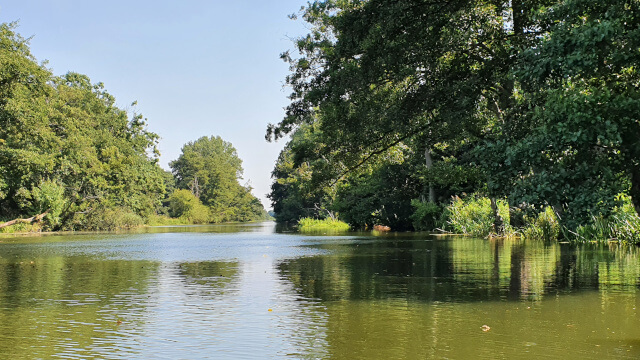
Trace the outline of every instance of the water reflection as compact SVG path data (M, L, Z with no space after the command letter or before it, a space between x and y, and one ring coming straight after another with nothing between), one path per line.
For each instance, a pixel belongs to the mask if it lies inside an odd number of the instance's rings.
M280 272L293 282L301 293L310 298L316 298L325 301L334 300L377 299L400 298L410 300L450 302L472 302L492 300L540 300L546 295L587 290L636 291L640 275L639 253L637 248L627 248L588 244L577 245L561 244L548 244L518 240L486 240L459 237L455 238L425 239L362 240L350 243L332 242L316 245L320 249L330 250L332 255L289 259L278 264Z
M639 249L588 244L578 245L552 244L514 240L490 240L402 235L309 237L292 234L272 234L273 224L239 227L237 232L197 232L64 236L5 240L0 253L0 358L23 359L43 358L158 359L281 359L500 358L636 358L640 356L638 317L640 272Z
M331 359L442 358L552 358L569 357L593 359L603 358L636 358L640 356L638 320L640 265L637 248L584 244L580 245L554 244L516 240L486 240L466 238L396 238L382 240L334 241L313 245L330 251L328 255L290 259L280 262L278 268L282 275L293 283L300 295L325 303L327 318L327 338Z
M185 289L189 289L192 294L200 296L205 296L213 298L224 295L226 289L230 288L233 283L238 281L239 273L239 267L238 262L217 262L207 261L203 262L183 263L178 265L177 272Z
M148 281L155 268L154 264L146 262L121 262L107 261L99 263L89 263L86 258L73 257L51 256L52 257L0 259L0 292L0 353L3 358L19 359L52 358L66 353L71 358L92 354L95 346L110 350L117 347L118 337L113 335L117 333L118 321L126 320L131 323L140 324L141 318L128 315L136 313L145 306L145 298L138 294L147 291L149 285Z

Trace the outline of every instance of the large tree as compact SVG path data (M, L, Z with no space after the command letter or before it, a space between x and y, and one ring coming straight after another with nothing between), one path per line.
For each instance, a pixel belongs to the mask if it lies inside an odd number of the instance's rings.
M486 0L464 1L400 0L338 1L313 1L301 13L311 27L311 33L297 41L298 59L284 53L293 71L286 81L293 89L286 116L279 124L269 126L267 138L279 138L301 125L322 117L321 128L328 151L338 152L348 172L397 145L411 143L415 153L425 153L425 166L431 167L433 147L443 143L446 148L470 150L460 159L484 172L487 193L493 199L507 196L512 206L533 206L536 211L549 204L573 226L598 214L606 214L615 204L614 195L625 189L625 178L634 181L634 166L626 169L616 164L639 163L634 157L637 112L635 102L637 91L637 2L621 0L604 3L588 0L563 1L539 0ZM617 147L601 138L621 136L624 147ZM566 144L576 136L578 140L588 137L584 146ZM584 107L579 104L591 104L588 117L582 116ZM559 146L547 147L546 140L560 141ZM536 179L554 184L543 187ZM497 228L501 221L495 210Z
M178 159L170 163L174 175L179 189L188 189L206 205L211 209L213 222L239 221L247 221L260 219L264 217L264 209L259 200L251 194L251 188L247 186L242 186L239 182L243 173L242 162L232 144L217 136L206 137L206 136L184 145L181 154Z
M100 217L104 209L113 207L142 217L156 211L164 191L160 168L157 163L157 135L146 130L145 122L141 115L130 114L116 106L114 97L105 91L102 83L93 84L87 76L75 73L69 73L60 77L53 76L43 65L39 65L29 51L28 42L15 33L15 24L1 24L0 32L0 216L4 218L28 215L51 208L48 217L50 227L83 228L87 226L102 227L98 222L88 226L88 218Z

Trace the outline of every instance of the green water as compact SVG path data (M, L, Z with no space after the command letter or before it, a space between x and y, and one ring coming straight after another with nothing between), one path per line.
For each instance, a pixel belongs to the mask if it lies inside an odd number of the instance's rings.
M589 244L577 245L405 234L376 237L364 234L345 236L306 236L276 232L272 223L250 225L152 228L134 233L60 235L32 237L0 237L0 359L473 359L640 359L640 320L637 309L640 304L640 252L635 248Z

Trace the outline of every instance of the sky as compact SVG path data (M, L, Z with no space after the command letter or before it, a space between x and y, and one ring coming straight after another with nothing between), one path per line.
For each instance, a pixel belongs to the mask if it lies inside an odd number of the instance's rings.
M300 20L290 20L287 15L299 12L307 0L188 0L176 1L122 0L100 1L74 0L10 0L0 2L0 22L20 21L17 30L23 37L32 37L30 44L33 55L59 76L71 71L88 75L94 83L103 82L107 91L115 97L119 107L140 113L148 120L148 129L160 135L161 166L169 171L168 163L179 156L183 145L204 136L218 136L233 144L243 162L244 174L241 184L247 182L254 188L253 192L268 209L272 206L266 196L271 183L270 174L286 139L273 143L264 140L267 125L283 119L289 89L283 87L289 66L279 58L280 53L295 48L292 39L306 34L305 24Z

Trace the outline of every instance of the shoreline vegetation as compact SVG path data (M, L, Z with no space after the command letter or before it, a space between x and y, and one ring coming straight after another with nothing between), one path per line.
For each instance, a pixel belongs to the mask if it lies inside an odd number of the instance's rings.
M623 244L640 244L640 221L628 197L621 196L622 205L615 208L609 217L594 217L590 224L579 226L575 232L562 227L556 213L549 206L536 215L527 215L517 211L510 211L506 202L501 200L497 202L498 212L501 217L504 228L496 230L490 198L475 196L469 196L464 199L455 197L448 206L440 206L418 201L412 203L415 211L411 217L415 231L424 231L436 234L469 236L483 238L509 238L518 237L526 240L551 241L595 242L615 242ZM353 229L351 225L339 220L330 218L321 219L303 218L298 221L298 230L303 233L343 233ZM364 229L376 232L378 228L384 228L386 232L395 230L383 225L373 225ZM520 225L516 227L509 225L511 215L520 216Z
M135 111L135 101L128 110L117 107L115 98L106 91L103 83L94 83L85 75L72 72L57 77L31 54L28 41L16 32L17 23L1 23L0 28L0 162L0 224L0 233L52 231L100 231L132 228L152 224L194 224L256 221L270 218L260 201L251 194L252 187L241 184L243 169L235 148L218 136L205 136L184 145L180 157L170 163L171 171L164 170L159 166L158 135L147 130L147 119Z
M294 17L304 22L309 33L294 40L295 48L281 55L291 68L285 84L291 89L286 114L278 123L270 124L265 135L269 141L290 137L273 170L270 198L278 222L296 223L301 218L338 218L357 230L387 225L392 231L431 231L467 234L482 237L518 237L551 241L595 241L640 244L640 28L640 2L584 0L544 1L540 0L427 2L414 0L348 2L333 0L311 1Z
M298 221L297 226L298 231L302 233L313 234L323 233L324 234L335 234L342 233L346 232L350 230L350 226L346 223L335 219L329 218L321 219L303 218Z

